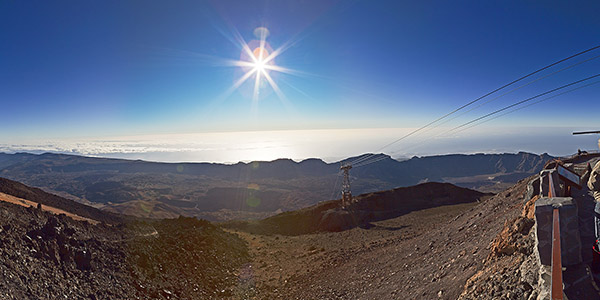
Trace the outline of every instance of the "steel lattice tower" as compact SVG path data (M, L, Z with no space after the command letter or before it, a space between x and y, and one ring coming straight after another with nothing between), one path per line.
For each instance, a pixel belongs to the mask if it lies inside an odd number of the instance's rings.
M343 165L339 168L343 171L344 175L344 176L342 184L342 208L346 208L351 204L352 200L351 185L350 187L349 171L352 167L352 165L348 164L344 165Z

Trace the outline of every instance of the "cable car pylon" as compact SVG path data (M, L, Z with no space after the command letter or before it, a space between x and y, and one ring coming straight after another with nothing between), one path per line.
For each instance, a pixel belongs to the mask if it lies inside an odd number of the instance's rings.
M341 165L340 170L342 170L344 175L342 183L342 194L341 205L343 209L346 209L352 202L352 197L351 188L350 184L349 171L352 167L352 165L348 163Z

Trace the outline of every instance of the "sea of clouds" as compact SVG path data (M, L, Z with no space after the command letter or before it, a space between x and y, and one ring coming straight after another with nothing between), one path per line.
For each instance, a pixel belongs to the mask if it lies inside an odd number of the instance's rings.
M444 135L444 128L405 137L415 128L378 128L376 129L340 129L227 132L145 135L98 138L62 138L6 142L0 144L0 152L12 153L17 152L42 153L47 152L93 156L173 162L205 162L236 163L240 161L265 160L272 160L280 158L290 158L298 161L308 158L320 158L329 162L366 153L385 153L397 158L456 153L512 153L523 151L540 154L547 153L559 156L575 153L578 149L597 150L597 135L572 136L570 128L541 128L493 130L482 128L476 131L452 135Z

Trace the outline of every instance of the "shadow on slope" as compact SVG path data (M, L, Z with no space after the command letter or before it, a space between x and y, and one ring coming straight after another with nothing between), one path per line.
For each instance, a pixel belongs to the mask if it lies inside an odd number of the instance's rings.
M224 227L234 228L257 234L270 234L297 235L321 232L330 232L341 231L360 226L368 228L371 222L394 218L413 211L445 205L475 202L483 197L492 195L468 189L455 186L451 184L430 182L409 187L397 188L392 190L365 194L356 197L356 201L346 210L340 209L340 200L333 200L324 202L296 211L286 212L258 221L236 221L225 223Z
M105 212L95 208L70 200L48 193L40 189L27 186L21 183L0 177L0 192L3 193L20 198L26 199L34 202L53 207L87 218L106 223L113 224L124 222L124 216L108 212Z

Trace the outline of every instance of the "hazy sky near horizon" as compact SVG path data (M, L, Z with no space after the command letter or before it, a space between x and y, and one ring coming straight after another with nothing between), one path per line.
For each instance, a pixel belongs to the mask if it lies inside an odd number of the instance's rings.
M265 160L286 157L297 159L316 157L332 160L368 152L383 152L396 157L430 154L525 151L563 155L582 149L595 149L598 136L574 137L569 134L575 130L600 130L600 83L519 110L466 131L444 134L449 129L516 102L581 79L600 74L600 49L553 67L477 103L438 128L416 134L380 151L380 147L511 81L561 59L600 44L600 1L585 1L269 1L1 1L0 14L0 151L46 151L170 161L216 161ZM253 75L237 88L232 88L248 70L231 62L245 59L241 41L255 48L258 43L257 27L267 27L266 51L282 50L270 63L287 71L267 70L271 83L263 76L254 95L255 83ZM498 99L494 98L525 84L529 84Z

